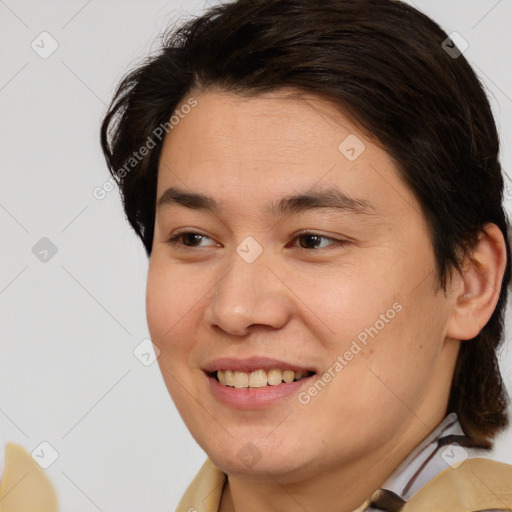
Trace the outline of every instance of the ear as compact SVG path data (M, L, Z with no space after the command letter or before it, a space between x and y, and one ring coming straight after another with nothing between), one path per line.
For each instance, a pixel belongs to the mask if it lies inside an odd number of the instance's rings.
M452 311L447 323L446 335L451 338L462 340L469 340L478 335L490 318L493 313L499 298L506 265L506 244L501 230L494 224L488 223L482 229L479 236L477 245L464 261L462 275L454 272L452 278Z

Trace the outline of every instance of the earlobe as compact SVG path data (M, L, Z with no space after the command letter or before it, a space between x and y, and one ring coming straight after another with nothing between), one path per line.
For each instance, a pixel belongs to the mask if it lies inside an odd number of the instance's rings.
M491 317L499 298L506 265L506 244L501 230L494 224L488 223L482 229L479 235L478 242L464 263L462 274L456 274L452 281L453 299L452 312L448 321L446 336L461 340L468 340L476 337Z

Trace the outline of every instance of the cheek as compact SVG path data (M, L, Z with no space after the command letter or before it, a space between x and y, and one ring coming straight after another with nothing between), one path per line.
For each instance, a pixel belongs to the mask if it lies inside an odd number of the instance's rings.
M316 335L323 343L326 354L325 363L336 376L324 395L333 410L356 417L388 410L403 414L404 405L397 396L409 405L418 401L432 377L432 372L443 345L446 316L446 306L441 295L434 295L434 277L425 279L430 261L420 262L406 259L399 272L391 265L369 272L346 272L336 280L318 277L315 283L303 282L303 294L309 288L307 305L322 321L314 320L320 327ZM332 369L340 355L343 361ZM318 415L325 414L325 409L318 409Z
M369 336L368 331L375 333L375 324L379 332L386 330L398 315L397 308L401 310L401 285L398 277L383 273L382 268L376 269L360 266L344 264L335 268L316 269L310 273L302 273L300 277L289 275L286 281L301 300L300 309L303 315L303 319L314 332L316 337L328 351L338 355L349 349L352 341L359 339L364 342ZM383 314L386 324L381 318Z
M153 341L162 349L160 345L163 333L172 325L169 312L174 310L168 308L172 300L172 293L170 293L165 278L159 271L152 256L150 260L146 288L146 314L148 326Z
M159 348L160 352L157 360L164 382L173 401L182 415L187 413L189 393L194 394L194 382L187 370L189 366L188 361L192 344L188 337L193 331L190 324L194 313L193 305L197 303L196 293L191 287L186 285L187 280L180 276L178 269L169 270L163 262L159 261L157 255L152 256L149 265L146 290L146 314L148 327L152 342Z
M180 324L189 317L193 316L197 308L201 306L201 299L205 292L204 285L194 282L190 275L183 275L183 270L179 267L170 265L156 255L150 259L147 279L146 294L146 312L149 329L154 336L162 341L173 340L175 333L182 329Z
M356 350L362 349L346 366L338 383L338 390L351 397L350 404L351 412L354 416L371 414L384 428L393 429L393 418L406 416L422 402L425 395L434 385L434 374L439 371L439 357L443 347L445 314L442 310L442 303L428 292L423 295L401 296L399 308L393 308L393 314L388 310L381 319L371 321L359 334L354 337Z
M198 291L187 284L187 280L182 278L179 273L179 269L167 269L165 265L159 262L156 257L149 263L146 291L146 315L148 327L153 342L160 350L159 363L165 362L165 367L170 368L173 362L177 363L189 344L187 342L187 333L190 333L190 329L186 330L186 324L194 314L194 305L198 303L197 296L201 297Z

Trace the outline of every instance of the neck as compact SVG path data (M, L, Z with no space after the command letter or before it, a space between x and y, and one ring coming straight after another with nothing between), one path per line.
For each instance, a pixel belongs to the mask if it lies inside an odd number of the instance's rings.
M327 510L335 510L339 512L352 512L364 509L367 501L374 491L378 489L408 455L430 432L424 425L416 423L415 432L398 432L384 444L364 457L345 462L336 466L310 467L300 472L296 471L288 474L272 474L268 472L259 475L233 474L229 475L224 491L219 512L259 512L263 510L270 512L317 512Z

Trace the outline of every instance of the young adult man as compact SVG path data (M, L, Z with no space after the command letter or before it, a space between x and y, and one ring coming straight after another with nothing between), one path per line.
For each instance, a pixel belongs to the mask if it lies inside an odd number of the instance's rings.
M187 427L209 458L181 501L178 511L423 511L512 510L512 467L485 458L495 434L507 425L506 397L497 362L510 269L508 225L502 202L503 180L498 157L499 143L489 104L475 74L450 39L432 20L406 4L391 0L240 0L213 8L166 38L163 49L122 81L102 126L102 143L109 167L120 186L126 214L150 256L147 289L147 321L165 383Z

